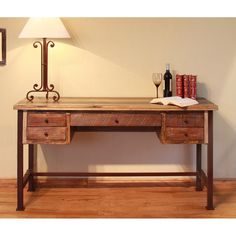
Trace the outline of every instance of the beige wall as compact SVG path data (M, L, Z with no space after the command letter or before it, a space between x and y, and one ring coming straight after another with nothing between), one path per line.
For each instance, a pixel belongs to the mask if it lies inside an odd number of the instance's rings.
M49 51L49 78L63 96L155 96L155 88L152 82L151 76L153 72L164 72L165 63L169 62L175 73L190 73L198 75L198 96L204 96L219 105L219 111L215 113L214 133L215 177L236 177L236 121L235 106L236 76L236 19L198 19L188 18L182 19L164 18L65 18L63 20L73 38L68 40L55 40L57 46ZM190 145L161 145L154 133L80 133L75 135L71 145L67 146L40 146L38 152L38 169L42 170L105 171L125 171L188 170L194 167L194 147ZM7 65L0 68L0 105L1 109L0 136L0 178L12 178L16 176L16 112L12 108L17 101L23 98L32 85L40 79L40 51L32 47L32 39L17 39L19 34L27 19L23 18L0 18L0 27L7 28Z

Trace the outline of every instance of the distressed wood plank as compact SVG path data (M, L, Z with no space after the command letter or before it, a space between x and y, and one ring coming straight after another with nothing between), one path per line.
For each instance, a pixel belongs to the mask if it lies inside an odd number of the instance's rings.
M208 111L205 111L204 114L204 143L207 144L208 144Z
M42 112L28 112L27 122L27 126L40 127L42 126L47 127L55 127L53 126L65 127L66 125L66 114L64 113Z
M168 112L166 118L166 126L169 127L204 127L204 113L202 112Z
M27 127L27 143L29 143L34 144L32 143L39 144L63 144L67 143L67 138L68 128L66 127Z
M182 144L180 143L193 144L203 143L204 137L204 129L202 128L187 128L167 127L163 133L163 137L161 141L163 143Z
M136 126L146 126L153 127L161 126L161 114L136 114L108 113L88 113L84 112L82 113L72 113L71 116L71 126L97 126L95 127L104 126L114 127L121 126L125 126L129 127Z
M184 111L182 110L191 111L197 110L199 111L204 110L218 110L218 106L203 98L198 98L199 104L183 108L178 107L169 105L167 106L156 104L150 104L151 97L147 98L143 97L139 98L120 98L108 97L104 98L100 97L99 98L95 97L85 98L87 97L62 97L57 103L52 100L48 100L44 98L36 98L31 102L26 99L24 99L16 104L13 109L20 110L52 110L83 111L145 111Z

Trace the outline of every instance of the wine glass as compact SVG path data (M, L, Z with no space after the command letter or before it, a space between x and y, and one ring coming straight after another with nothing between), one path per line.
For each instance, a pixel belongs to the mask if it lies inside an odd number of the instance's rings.
M161 83L163 78L162 73L153 73L152 75L153 83L155 84L157 92L157 99L158 97L158 88Z

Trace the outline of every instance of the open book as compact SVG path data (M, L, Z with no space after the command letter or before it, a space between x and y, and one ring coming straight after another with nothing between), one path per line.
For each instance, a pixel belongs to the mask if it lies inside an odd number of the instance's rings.
M174 96L172 97L156 98L153 99L149 102L153 104L159 103L165 105L175 105L181 107L185 107L198 104L199 103L195 100L190 98L182 98L178 96Z

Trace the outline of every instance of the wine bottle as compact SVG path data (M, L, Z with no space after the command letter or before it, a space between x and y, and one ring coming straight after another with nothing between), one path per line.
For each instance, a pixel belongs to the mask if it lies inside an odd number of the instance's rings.
M172 76L170 72L170 64L166 64L166 71L164 75L164 97L171 97L172 95Z

